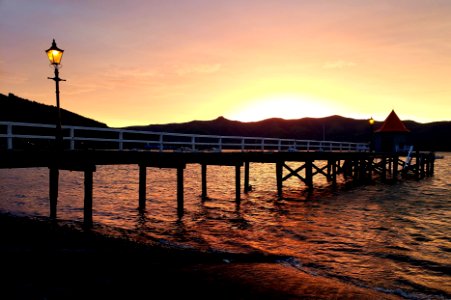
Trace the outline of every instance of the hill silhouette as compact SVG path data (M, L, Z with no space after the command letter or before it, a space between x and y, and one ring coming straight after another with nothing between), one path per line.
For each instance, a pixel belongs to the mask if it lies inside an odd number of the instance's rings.
M54 106L47 105L18 97L11 93L7 96L0 93L0 121L7 121L46 124L56 124L57 114L57 108ZM61 109L61 113L62 125L75 125L89 127L107 127L106 124L82 116L64 109Z
M368 119L353 119L335 115L323 118L305 118L294 120L288 120L277 118L273 118L255 122L244 122L229 120L223 117L219 117L213 120L203 121L193 121L182 123L154 124L138 126L123 127L127 129L162 132L213 135L261 137L267 137L293 139L324 140L355 142L369 142L371 135ZM56 114L56 107L42 104L21 98L11 94L7 96L0 94L0 121L9 121L51 124L55 124ZM410 143L414 145L416 149L432 151L451 151L451 140L448 135L451 130L451 121L424 123L419 123L407 120L403 122L410 131ZM105 123L99 122L62 109L62 125L74 125L92 127L108 127ZM379 128L383 122L375 122L374 129Z

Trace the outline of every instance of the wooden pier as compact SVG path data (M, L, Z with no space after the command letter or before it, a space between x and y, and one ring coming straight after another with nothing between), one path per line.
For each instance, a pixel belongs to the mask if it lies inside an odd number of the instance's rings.
M363 183L377 180L394 182L403 178L410 177L418 180L422 178L432 176L434 172L434 154L417 152L410 158L398 153L344 152L325 152L321 151L313 152L291 152L286 151L276 152L265 151L245 152L180 152L126 151L101 151L97 150L85 151L10 151L0 151L0 168L22 168L45 167L49 168L49 186L50 218L57 218L59 170L67 170L84 172L84 225L91 228L93 221L92 209L93 199L93 177L98 165L139 165L139 189L137 197L139 210L145 210L146 204L147 168L169 168L177 170L177 191L176 195L177 205L177 214L181 218L184 212L184 170L187 164L198 164L201 169L201 195L203 199L207 198L208 166L216 165L223 166L230 166L235 168L235 199L238 204L241 200L241 192L248 193L250 189L249 175L251 163L265 163L274 164L278 197L283 199L283 182L293 177L299 179L300 183L308 189L314 189L316 177L323 176L333 185L337 184L338 175L347 179ZM242 169L244 169L244 183L242 189ZM289 167L294 164L298 164L297 168Z
M140 210L145 210L146 204L147 168L167 168L176 169L177 175L177 215L182 218L184 210L184 171L187 164L198 164L201 169L201 197L205 200L208 196L208 166L216 165L235 167L235 200L239 204L242 191L247 194L250 190L250 163L259 163L274 164L278 198L283 198L283 182L291 178L297 178L303 186L310 190L315 187L315 179L323 175L331 185L336 185L338 176L357 182L363 183L378 179L384 182L389 181L393 182L402 178L411 177L417 180L434 174L434 153L412 153L412 148L405 152L376 153L371 151L368 143L361 143L232 136L217 136L126 130L122 129L63 126L62 145L55 146L54 125L46 124L0 122L0 168L22 168L45 167L49 169L49 186L50 218L57 218L59 170L79 171L84 173L84 222L87 227L92 226L93 184L94 173L98 165L139 165L139 177L138 206ZM242 181L242 171L244 167L244 175Z

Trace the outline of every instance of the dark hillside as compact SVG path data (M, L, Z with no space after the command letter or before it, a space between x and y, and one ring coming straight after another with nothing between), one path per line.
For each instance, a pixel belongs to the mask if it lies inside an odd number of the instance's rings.
M56 124L57 108L53 106L43 104L18 97L10 93L8 96L0 94L0 121L7 121L46 124ZM93 120L63 109L61 109L61 113L62 125L74 125L90 127L107 127L106 124Z
M404 121L405 125L411 131L410 136L412 144L417 145L420 150L445 151L451 151L451 122L447 121L439 122L425 123L423 124L412 121Z

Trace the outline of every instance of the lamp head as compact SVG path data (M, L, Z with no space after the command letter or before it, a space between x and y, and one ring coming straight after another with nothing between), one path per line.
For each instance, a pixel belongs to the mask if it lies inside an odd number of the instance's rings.
M375 120L371 117L368 122L370 122L368 123L372 126L373 124L374 126Z
M49 60L52 65L56 66L60 65L62 57L64 50L61 49L56 46L55 38L54 40L53 38L52 46L44 52L48 53L47 54Z

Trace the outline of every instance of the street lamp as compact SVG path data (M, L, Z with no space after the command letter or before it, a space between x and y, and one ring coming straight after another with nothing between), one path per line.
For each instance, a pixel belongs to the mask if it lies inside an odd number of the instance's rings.
M56 46L55 38L53 40L51 47L45 51L51 64L54 68L54 77L48 77L48 79L54 80L56 85L56 96L57 112L56 133L55 135L56 139L57 149L62 151L63 147L63 138L61 122L60 102L59 95L59 82L65 80L59 78L59 70L62 57L64 51Z
M368 120L370 127L370 152L372 152L374 147L373 136L373 129L375 121L372 117Z

